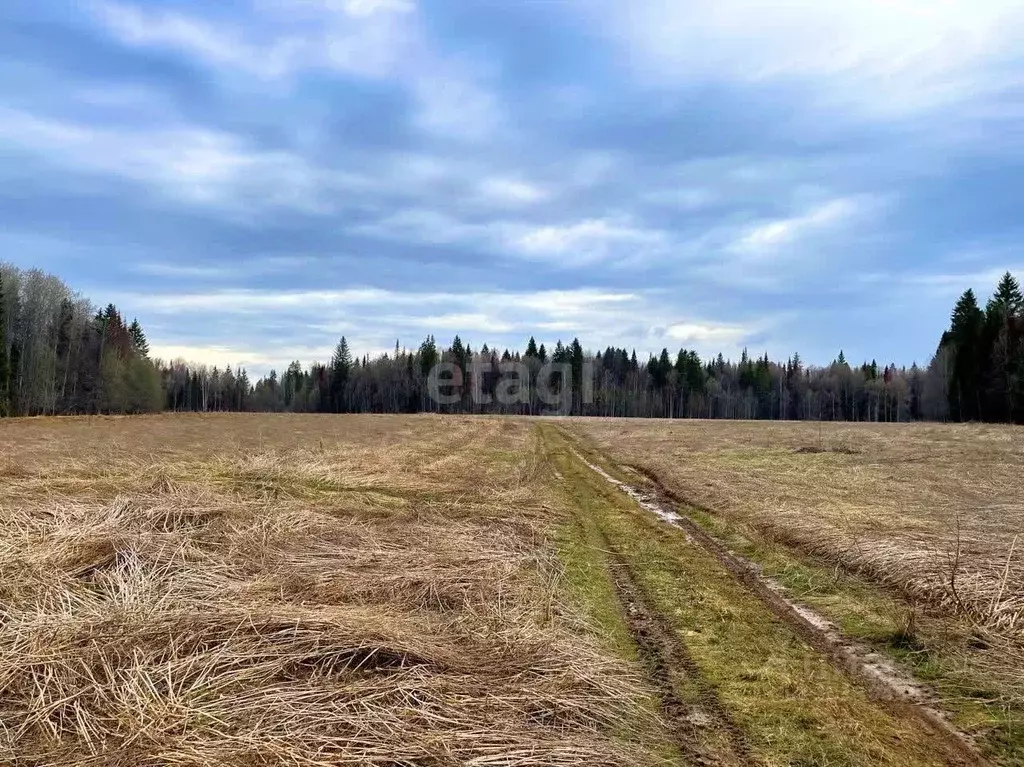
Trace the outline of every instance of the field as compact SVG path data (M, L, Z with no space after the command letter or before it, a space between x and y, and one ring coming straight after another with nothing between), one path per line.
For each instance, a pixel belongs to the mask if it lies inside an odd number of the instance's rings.
M169 415L132 418L0 420L0 763L16 765L523 765L763 764L768 765L923 765L1021 763L1018 738L1021 572L1014 536L1021 528L1021 432L977 427L921 427L917 431L793 426L415 416ZM762 592L701 535L725 541L856 640L882 647L937 695L913 701L865 679L849 659ZM706 533L665 524L613 483L616 477L664 501Z
M1015 757L1024 761L1021 726L1024 709L1021 669L1024 665L1024 430L1015 427L919 424L828 424L623 420L599 419L575 422L574 430L617 463L633 467L676 499L721 536L727 537L798 592L801 599L823 610L850 632L874 640L901 636L913 646L905 659L939 684L946 702L983 731L993 718L1003 721L991 737L1014 742Z

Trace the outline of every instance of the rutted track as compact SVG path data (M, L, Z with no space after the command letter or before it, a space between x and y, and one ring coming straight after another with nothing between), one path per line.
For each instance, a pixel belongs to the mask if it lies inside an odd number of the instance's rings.
M933 735L936 750L941 752L948 763L955 765L988 765L966 735L954 727L939 711L927 704L921 685L886 662L869 649L842 635L832 624L806 607L791 600L781 587L764 576L757 565L737 555L685 514L685 504L680 504L666 487L655 481L657 492L653 495L616 479L572 448L574 456L607 482L635 500L641 508L654 514L664 522L682 530L688 540L706 550L741 583L808 644L824 655L839 669L860 681L872 694L902 716L911 718ZM743 744L734 750L739 754L750 755ZM576 442L571 436L561 431L571 445ZM671 662L686 664L685 660L670 658ZM723 710L724 722L729 722L728 713ZM622 567L628 572L628 566L619 558ZM681 651L688 657L685 648L680 644ZM656 616L657 611L647 610ZM737 730L740 740L743 733Z
M713 688L703 676L684 644L678 640L662 615L650 604L626 559L616 552L602 532L612 578L631 635L649 669L661 700L661 711L671 725L677 746L689 763L701 765L752 764L754 760L742 729L734 722ZM719 750L712 752L701 744L705 739L699 732L703 730L718 730L731 752L731 760ZM684 701L678 693L673 678L683 676L687 685L697 692L695 702Z

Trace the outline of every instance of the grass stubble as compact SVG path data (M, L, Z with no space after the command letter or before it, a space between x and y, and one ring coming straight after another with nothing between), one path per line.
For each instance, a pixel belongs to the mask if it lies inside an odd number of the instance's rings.
M656 763L660 724L635 663L622 658L567 595L562 566L548 537L556 521L536 487L537 461L529 425L498 419L259 416L165 416L129 419L48 419L0 423L0 763L16 765L476 765L644 765Z

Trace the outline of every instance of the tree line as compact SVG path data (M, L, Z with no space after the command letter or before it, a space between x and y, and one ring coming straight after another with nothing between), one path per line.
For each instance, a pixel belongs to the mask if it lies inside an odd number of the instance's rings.
M797 353L782 362L743 353L739 360L701 359L694 350L663 351L641 362L633 349L610 347L592 353L577 339L548 348L531 337L523 351L482 347L475 350L458 336L445 348L431 334L412 350L395 343L394 351L376 356L354 356L343 336L330 361L303 366L299 360L252 383L245 370L151 360L145 335L136 319L127 325L113 304L98 312L53 276L1 266L0 277L0 414L129 413L157 411L249 411L331 413L411 413L420 412L538 414L553 410L538 392L540 383L560 393L561 412L594 416L858 421L977 420L1024 423L1024 301L1018 281L1007 272L983 310L970 289L960 297L928 367L880 365L873 361L851 366L842 352L826 366L806 365ZM496 395L507 382L509 369L516 369L524 391L511 401ZM441 385L447 396L437 399L439 363L449 372Z
M414 350L396 344L394 351L373 358L353 356L345 338L341 339L330 362L305 367L296 360L280 375L274 370L246 392L229 370L193 369L192 394L175 397L175 402L206 400L209 408L286 412L380 413L417 412L536 414L551 411L533 392L535 381L549 361L563 365L567 382L566 411L579 415L638 417L876 421L942 420L982 420L1024 423L1024 303L1018 281L1007 272L983 311L970 289L959 299L933 358L927 367L883 365L873 361L851 366L841 351L828 366L805 365L798 353L782 362L743 353L739 360L701 359L695 351L682 349L672 355L667 348L641 362L634 351L612 347L592 353L584 350L578 338L566 345L560 341L550 350L531 337L523 352L490 348L485 344L475 351L458 336L444 349L430 335ZM526 372L526 398L511 404L492 397L508 363L518 363ZM441 362L460 370L460 383L448 385L458 396L442 405L431 396L430 373ZM581 383L587 371L591 385L585 398ZM475 390L488 395L486 404L471 395ZM183 370L175 380L187 380ZM209 390L204 400L197 392Z
M137 319L128 324L113 304L97 311L88 301L75 294L59 279L35 269L26 271L0 263L0 416L96 413L142 413L162 409L164 400L160 371L148 355L148 343Z

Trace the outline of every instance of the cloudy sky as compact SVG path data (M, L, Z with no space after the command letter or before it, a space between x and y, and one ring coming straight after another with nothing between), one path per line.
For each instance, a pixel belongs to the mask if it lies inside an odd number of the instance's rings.
M426 333L521 348L532 333L542 342L579 336L587 348L626 344L642 356L665 346L735 356L741 348L828 363L842 346L852 360L928 361L957 294L970 285L986 298L1002 270L1024 270L1024 8L1017 0L222 0L5 0L0 6L0 259L53 272L98 303L112 301L141 320L158 355L266 369L327 358L342 333L360 353L419 343Z

